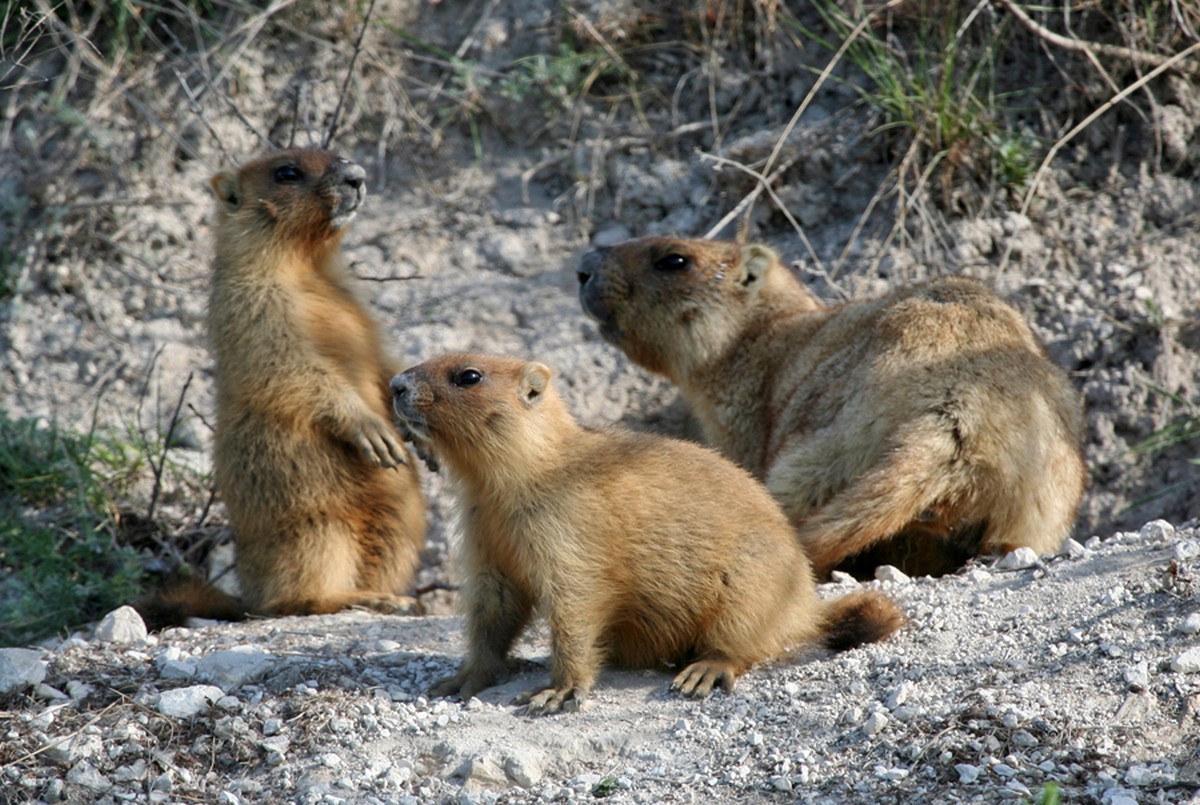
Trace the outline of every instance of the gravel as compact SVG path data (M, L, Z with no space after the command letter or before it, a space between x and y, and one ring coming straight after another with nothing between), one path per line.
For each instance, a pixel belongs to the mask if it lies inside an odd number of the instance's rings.
M606 669L582 712L533 719L508 702L520 691L545 682L548 645L540 623L519 645L513 678L466 702L426 698L428 684L456 667L463 655L461 621L455 616L401 617L362 612L172 629L130 644L102 638L92 629L25 654L45 667L45 686L78 694L58 700L27 686L5 700L3 777L27 801L150 801L431 803L656 802L1020 802L1056 783L1067 802L1200 802L1200 651L1187 628L1200 607L1200 560L1179 558L1180 547L1200 537L1195 521L1174 528L1155 522L1024 568L1003 560L973 563L955 576L869 582L899 600L913 620L893 639L838 655L815 651L749 671L733 692L693 701L669 693L666 673ZM173 671L183 664L221 685L191 683ZM824 595L844 594L856 581L821 586Z

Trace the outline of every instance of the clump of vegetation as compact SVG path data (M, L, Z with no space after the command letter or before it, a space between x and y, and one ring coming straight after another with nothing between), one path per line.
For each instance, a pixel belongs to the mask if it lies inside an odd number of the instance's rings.
M1200 446L1200 404L1181 395L1151 384L1150 389L1156 394L1169 401L1171 410L1178 412L1171 422L1155 431L1145 439L1131 447L1134 452L1156 457L1172 449L1185 449L1192 457L1187 459L1188 463L1200 468L1200 455L1189 446ZM1129 507L1130 511L1171 493L1197 486L1198 481L1194 474L1192 476L1163 488L1148 496L1135 501Z
M981 13L976 5L928 0L899 4L895 11L876 12L867 17L867 26L849 17L834 3L826 0L815 5L833 36L832 41L806 30L832 52L845 48L845 57L864 78L849 81L862 99L879 113L880 123L874 133L885 135L901 166L897 180L918 188L929 183L943 207L952 208L963 205L962 186L979 185L1020 192L1029 177L1038 141L1016 122L1022 109L1033 104L1027 95L1003 89L998 67L1012 41L1010 19Z
M130 601L139 591L142 570L137 552L119 541L123 522L116 502L126 484L141 470L140 454L128 446L93 432L74 433L30 419L12 419L0 412L0 592L0 645L22 644L94 619L116 606Z

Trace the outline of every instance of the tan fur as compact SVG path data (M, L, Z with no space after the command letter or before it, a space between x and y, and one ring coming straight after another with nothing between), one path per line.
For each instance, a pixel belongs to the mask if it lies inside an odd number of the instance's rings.
M884 297L827 306L818 301L766 247L723 242L654 237L630 241L587 254L579 271L581 305L600 323L602 335L638 363L673 380L690 403L711 443L765 482L798 529L819 578L838 566L866 575L879 563L896 564L911 573L945 573L975 554L1001 554L1024 545L1045 554L1058 548L1073 525L1086 480L1081 451L1083 424L1080 399L1016 311L979 283L965 278L942 278L900 289Z
M672 686L688 695L706 696L716 684L731 688L736 677L757 662L783 655L791 646L812 641L833 642L841 649L887 636L904 621L894 603L875 592L863 592L826 604L818 600L808 563L785 516L763 487L742 470L707 448L661 437L618 430L596 431L580 428L552 388L550 370L542 364L475 355L447 355L408 370L393 380L396 412L403 428L434 454L456 483L464 535L462 552L468 656L457 674L434 685L433 694L470 696L495 682L505 671L508 650L536 610L545 614L552 634L551 687L525 696L531 712L554 712L585 697L601 664L640 668L683 665Z
M411 583L425 531L425 512L418 475L391 420L388 381L398 368L383 348L377 324L356 295L341 254L341 237L364 195L363 168L325 151L311 149L274 153L211 180L218 202L214 278L207 322L217 365L216 477L235 530L239 577L247 607L253 612L276 615L329 613L354 605L385 611L408 611L414 602L400 595Z

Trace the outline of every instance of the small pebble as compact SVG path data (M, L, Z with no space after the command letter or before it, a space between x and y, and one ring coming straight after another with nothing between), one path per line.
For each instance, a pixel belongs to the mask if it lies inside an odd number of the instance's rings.
M1018 730L1012 734L1012 743L1025 748L1030 748L1038 745L1038 739L1026 730Z
M887 709L894 711L901 705L908 701L915 687L912 682L907 680L902 682L890 693L886 702Z
M1173 671L1180 673L1193 673L1200 672L1200 645L1187 650L1173 659L1170 666Z
M71 768L67 775L67 782L86 789L94 793L108 791L113 787L111 781L103 775L87 761L83 760Z
M1135 691L1139 691L1147 689L1150 683L1149 668L1147 661L1141 661L1133 665L1126 667L1123 671L1123 678L1131 690Z
M1139 805L1137 797L1134 793L1126 789L1120 788L1111 788L1103 792L1101 800L1104 805Z
M877 711L872 713L863 723L862 729L868 735L875 735L882 731L888 722L888 718L886 714Z
M87 698L90 694L94 692L94 686L77 680L69 680L66 685L67 692L71 699L78 701Z
M970 784L976 782L982 773L982 769L977 765L965 764L958 764L954 767L959 776L959 782L965 784Z
M1189 615L1177 626L1177 630L1182 633L1191 635L1200 634L1200 612L1196 612Z
M1035 566L1039 563L1039 558L1037 554L1033 549L1026 547L1020 547L1004 556L999 559L995 564L995 568L999 570L1017 570L1029 568Z
M42 652L23 648L0 648L0 696L14 693L39 684L45 679L47 672L47 664L42 658Z
M1200 541L1188 539L1176 543L1173 550L1174 558L1181 561L1186 561L1200 556Z
M911 581L910 577L902 571L895 567L890 565L881 565L876 568L875 573L875 578L880 581L900 583L906 583Z
M1031 793L1030 789L1025 785L1016 779L1010 779L1005 784L1005 789L1023 797L1028 797Z
M875 768L875 776L885 780L892 781L900 780L906 778L910 772L906 769L902 768L890 768L879 766Z
M1077 541L1069 537L1064 543L1061 550L1061 554L1073 558L1080 558L1085 556L1091 552Z
M1150 541L1165 542L1174 539L1176 532L1174 526L1167 521L1159 519L1145 524L1140 530L1140 536L1143 540Z
M146 639L148 632L146 625L137 611L129 606L122 606L104 616L95 629L95 638L100 641L122 644L137 643Z
M162 692L159 697L157 707L161 714L177 718L188 718L208 710L212 704L223 697L224 693L220 688L210 685L196 685Z
M1143 787L1151 784L1157 782L1159 775L1145 766L1141 765L1133 765L1128 770L1124 776L1124 782L1129 785L1137 787Z

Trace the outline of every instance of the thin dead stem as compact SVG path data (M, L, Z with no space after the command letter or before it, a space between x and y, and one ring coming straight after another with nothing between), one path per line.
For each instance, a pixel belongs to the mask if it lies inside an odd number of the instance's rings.
M1047 29L1034 20L1019 6L1012 0L996 0L997 4L1009 12L1030 32L1053 45L1062 49L1086 54L1093 63L1097 63L1096 56L1103 56L1165 69L1177 67L1186 72L1200 73L1200 65L1184 65L1179 57L1184 53L1190 53L1194 48L1188 48L1180 54L1169 56L1110 44L1090 42L1062 36Z
M194 377L194 371L189 373L181 389L167 429L157 463L151 457L150 460L154 481L150 501L147 508L147 520L153 522L155 510L162 488L162 478L172 440L180 421L180 416L187 393Z
M822 71L778 138L761 172L769 181L773 181L795 161L795 156L778 170L772 170L793 130L821 88L831 76L835 69L858 36L882 14L900 4L903 0L890 0L884 6L868 15L854 27ZM765 184L761 182L724 217L704 234L705 239L714 237L738 216L744 213L748 221L753 205L766 188Z
M754 178L758 183L756 190L767 193L768 195L792 226L804 245L819 271L824 272L825 267L818 254L804 232L802 227L775 192L772 186L773 178L778 176L787 170L799 158L798 154L785 161L771 178L734 160L707 153L701 153L699 158L724 166L730 166Z
M107 705L78 729L44 744L37 749L19 757L15 760L0 767L2 769L15 768L28 761L58 746L66 744L89 728L101 721L106 714L124 701L118 700ZM60 706L66 707L69 703Z
M448 66L454 68L454 62L462 59L469 49L474 45L487 22L494 12L500 0L490 0L480 16L454 53L454 57ZM441 96L451 76L451 72L447 72L440 76L436 84L430 88L431 98ZM428 117L428 102L420 111L420 117Z
M1061 149L1075 137L1116 105L1164 72L1174 67L1183 60L1200 51L1199 41L1159 65L1112 97L1054 143L1045 156L1031 181L1023 199L1020 211L1022 215L1027 214L1033 199L1050 164ZM1008 243L997 270L1002 272L1006 267L1011 254L1012 244Z
M328 148L336 135L344 100L354 73L354 68L361 52L365 35L371 20L376 0L370 0L369 4L365 13L362 25L355 42L346 73L337 101L328 132L321 144L323 148Z

